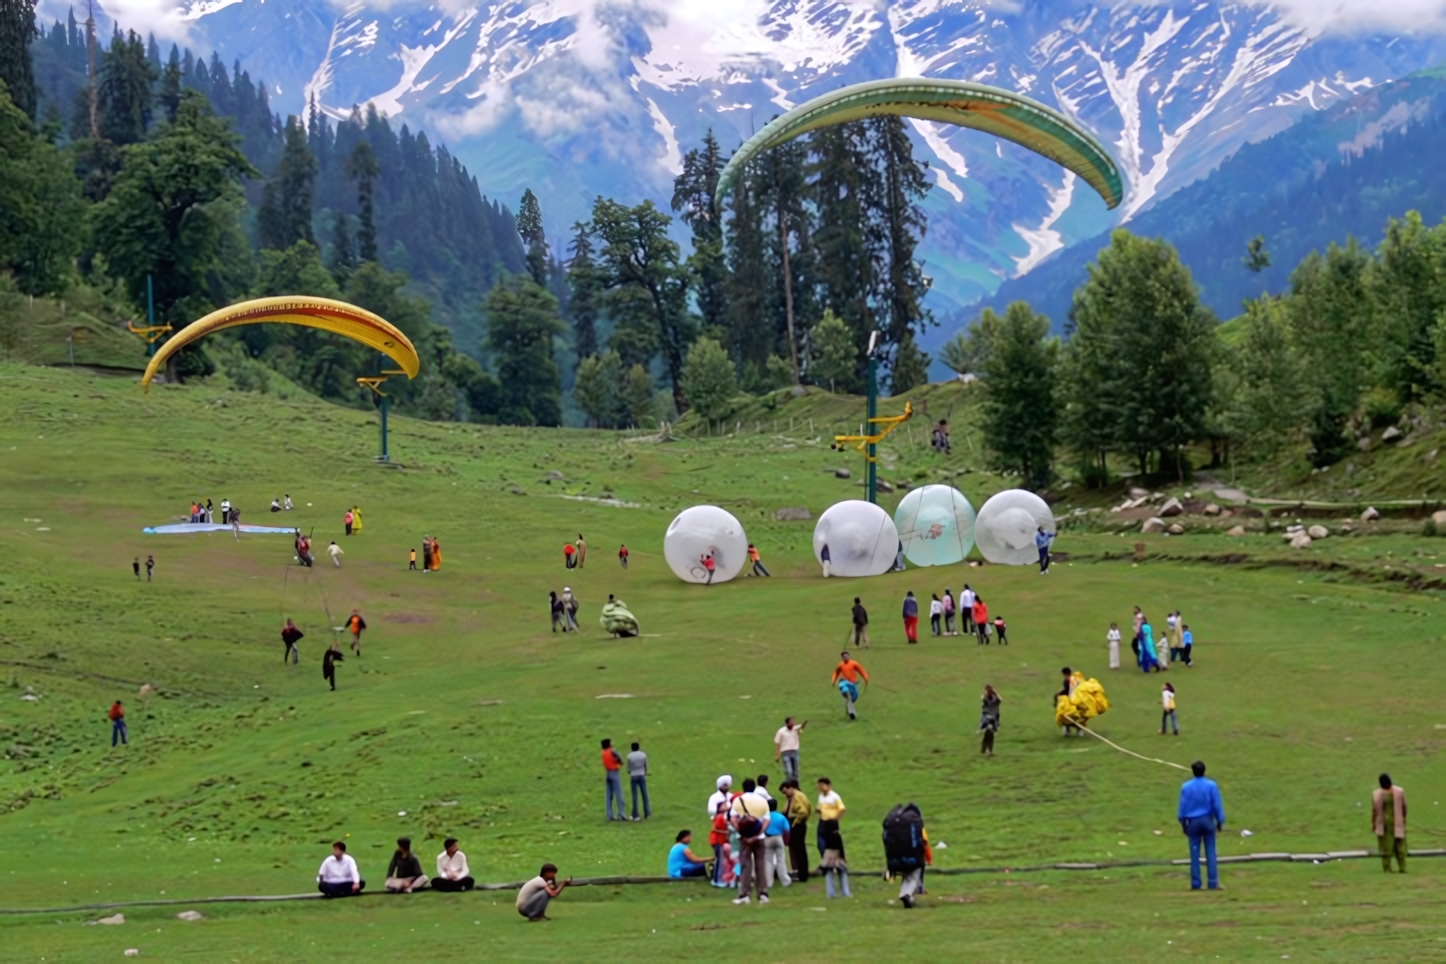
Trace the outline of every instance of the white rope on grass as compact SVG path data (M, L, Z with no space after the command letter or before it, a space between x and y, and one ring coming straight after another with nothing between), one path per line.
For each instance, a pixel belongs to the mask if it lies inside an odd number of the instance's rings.
M1147 757L1122 747L1090 729L1073 716L1065 717L1071 721L1082 731L1098 739L1118 751L1145 761L1158 763L1184 771L1190 772L1190 768L1165 760Z

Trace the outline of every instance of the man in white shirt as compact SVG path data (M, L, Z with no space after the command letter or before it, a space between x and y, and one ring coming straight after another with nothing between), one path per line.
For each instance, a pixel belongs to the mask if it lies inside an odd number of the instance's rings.
M444 851L437 856L437 874L431 881L431 889L444 892L469 891L474 887L474 879L470 875L466 857L458 848L456 837L447 837L444 842Z
M717 791L708 798L707 805L710 824L713 817L717 814L719 805L728 804L732 798L731 789L731 775L723 775L718 778L716 785Z
M806 725L807 721L796 725L791 717L786 717L783 727L775 733L775 762L782 762L785 780L797 781L799 777L799 755L801 731Z
M524 883L520 889L516 904L519 913L531 922L547 920L546 911L551 900L560 896L562 891L571 883L571 878L561 882L556 881L557 869L555 865L548 863L542 866L538 876Z
M334 540L327 549L334 563L335 567L341 568L340 556L345 554Z
M356 861L346 853L346 843L338 841L333 844L333 854L323 861L318 873L318 889L326 898L358 895L365 885L365 881L361 879Z
M958 597L958 607L960 619L960 628L966 635L975 631L972 615L974 603L977 599L977 594L969 585L965 584Z

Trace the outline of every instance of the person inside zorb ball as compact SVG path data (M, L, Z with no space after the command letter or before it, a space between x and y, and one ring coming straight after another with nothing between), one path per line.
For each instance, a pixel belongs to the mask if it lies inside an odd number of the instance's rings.
M861 577L879 575L891 569L896 558L899 539L897 529L885 510L874 504L858 499L838 503L826 510L817 523L813 540L815 557L821 562L823 546L828 545L831 561L831 575L845 577Z
M747 550L748 542L742 524L732 514L716 506L704 505L687 508L673 520L666 532L664 542L665 559L676 576L683 581L707 584L725 582L735 578L748 560ZM707 561L712 558L711 579Z
M981 553L987 561L997 564L1024 566L1035 562L1040 557L1034 540L1041 526L1047 534L1056 532L1056 525L1052 511L1044 500L1029 491L1014 489L998 493L985 502L979 511L975 525L975 539Z
M908 561L919 567L949 565L962 562L973 548L975 537L975 512L967 498L958 490L946 485L930 485L910 491L901 501L894 514L894 521Z

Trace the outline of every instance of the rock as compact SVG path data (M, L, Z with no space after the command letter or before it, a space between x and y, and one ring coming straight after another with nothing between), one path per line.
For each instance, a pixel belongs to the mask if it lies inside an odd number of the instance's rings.
M511 494L519 496L524 496L527 494L525 489L519 486L514 485L510 489Z
M1304 533L1298 533L1291 539L1290 546L1293 549L1301 549L1308 548L1312 545L1312 540L1310 536Z
M1433 522L1439 527L1446 527L1446 510L1441 510L1433 513L1432 518Z
M1136 487L1132 487L1129 491L1130 499L1147 499L1150 494L1148 490Z
M1371 449L1372 445L1371 439L1368 437L1363 437L1358 440L1358 449L1362 452L1367 452Z
M851 470L844 468L836 468L834 471L834 476L839 479L847 479L851 478Z
M1221 515L1222 509L1218 504L1210 503L1205 506L1203 511L1206 516L1217 516Z
M1183 525L1175 523L1170 525L1166 531L1171 535L1183 535L1186 531Z
M1392 426L1384 430L1381 437L1382 442L1388 444L1398 442L1404 435L1399 428Z
M776 521L784 522L793 521L810 521L813 517L810 511L805 507L785 507L778 510L773 514Z
M1374 506L1369 507L1361 514L1360 519L1363 522L1369 522L1378 521L1381 517L1379 512Z
M177 914L176 918L183 921L198 921L206 919L201 912L193 910L187 910Z
M110 917L107 917L92 921L85 922L90 925L119 925L125 923L125 918L123 913L118 913Z
M148 682L142 685L139 690L139 696L144 697L155 695L157 692L156 686Z
M1183 513L1184 507L1181 501L1177 498L1171 496L1163 505L1160 510L1160 515L1167 518L1179 515Z
M1237 525L1228 530L1225 534L1229 537L1242 537L1246 535L1246 530L1243 526Z
M1320 525L1313 525L1306 531L1311 539L1318 540L1327 538L1330 534L1329 530L1325 527Z
M139 949L135 948L129 948L124 951L124 956L129 957L138 957L140 953Z
M562 472L555 470L550 470L547 475L547 479L552 480L564 480L565 476Z
M1167 525L1162 518L1152 517L1144 521L1140 531L1145 534L1154 533L1161 533L1166 531Z

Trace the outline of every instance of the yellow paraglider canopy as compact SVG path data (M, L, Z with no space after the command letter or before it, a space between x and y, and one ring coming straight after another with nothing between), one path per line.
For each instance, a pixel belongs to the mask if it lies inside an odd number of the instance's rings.
M389 356L409 378L416 377L420 368L420 358L410 340L395 326L369 311L344 302L324 298L301 296L283 296L250 300L220 309L188 325L163 345L151 359L143 376L142 385L147 391L155 374L175 352L198 339L222 329L258 323L294 324L321 329L352 339Z
M1056 726L1063 727L1069 725L1085 728L1090 721L1108 711L1110 704L1102 686L1096 678L1086 680L1082 672L1073 673L1071 692L1069 696L1061 695L1057 697L1056 714Z

